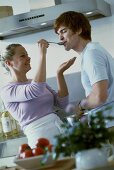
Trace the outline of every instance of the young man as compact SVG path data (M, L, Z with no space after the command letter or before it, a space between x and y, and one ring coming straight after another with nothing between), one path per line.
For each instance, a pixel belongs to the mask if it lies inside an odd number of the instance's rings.
M63 42L65 50L68 51L72 49L75 51L79 53L82 59L81 66L81 79L84 89L85 89L86 97L85 99L81 100L77 106L75 106L75 110L78 114L79 117L81 117L86 109L86 111L91 110L88 112L90 116L90 114L95 112L99 109L102 109L105 104L106 107L109 103L113 103L114 99L114 60L110 54L98 43L96 42L92 42L91 33L91 26L87 18L81 13L72 11L68 11L60 15L56 20L54 26L55 31L58 35L60 40ZM106 123L107 128L114 126L114 121L111 121ZM114 116L114 111L110 112L106 111L108 112L104 112L104 114Z

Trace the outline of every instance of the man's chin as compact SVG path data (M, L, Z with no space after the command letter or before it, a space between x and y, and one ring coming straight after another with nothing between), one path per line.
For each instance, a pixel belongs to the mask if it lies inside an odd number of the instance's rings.
M71 49L66 45L64 45L65 50L68 51Z
M71 50L69 48L65 48L66 52L67 51Z

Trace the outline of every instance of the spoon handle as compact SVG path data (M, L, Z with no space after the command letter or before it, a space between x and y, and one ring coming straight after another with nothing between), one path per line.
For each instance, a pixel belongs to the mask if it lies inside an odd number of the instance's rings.
M59 44L57 42L47 42L50 43Z
M63 42L49 42L47 43L52 43L60 45L63 45Z

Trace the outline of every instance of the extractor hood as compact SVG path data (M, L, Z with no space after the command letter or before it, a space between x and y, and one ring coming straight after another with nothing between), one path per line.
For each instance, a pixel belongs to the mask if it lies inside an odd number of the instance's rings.
M3 39L10 38L13 36L21 36L23 35L41 31L49 29L52 29L53 24L56 18L62 13L68 11L76 11L81 12L86 15L90 19L96 19L102 17L106 17L111 15L110 5L103 0L76 0L68 3L60 4L54 6L38 9L33 10L29 12L21 14L11 16L2 18L0 20L0 37L1 41Z

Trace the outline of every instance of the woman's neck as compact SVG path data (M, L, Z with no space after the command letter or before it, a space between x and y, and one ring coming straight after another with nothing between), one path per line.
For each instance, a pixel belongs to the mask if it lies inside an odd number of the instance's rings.
M13 77L11 81L12 82L27 82L29 80L26 78L15 78Z
M27 82L28 80L26 76L27 75L22 75L14 74L13 73L11 82Z

